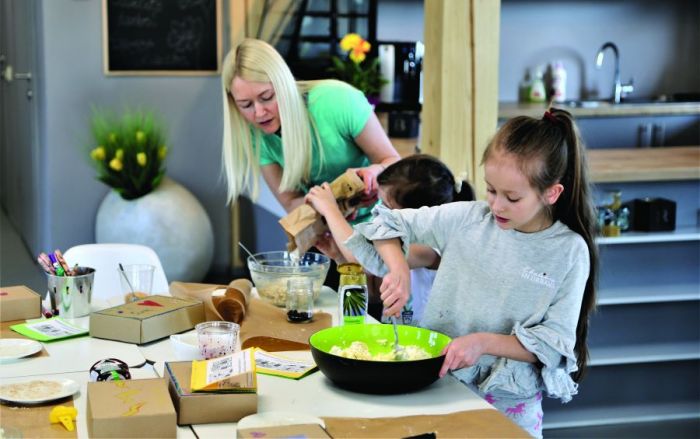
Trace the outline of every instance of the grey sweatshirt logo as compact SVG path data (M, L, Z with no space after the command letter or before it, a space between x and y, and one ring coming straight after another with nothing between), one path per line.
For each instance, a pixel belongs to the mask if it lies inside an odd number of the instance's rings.
M521 277L527 280L529 280L544 286L550 289L555 289L555 283L554 279L547 277L546 273L541 274L532 269L526 266L521 274Z

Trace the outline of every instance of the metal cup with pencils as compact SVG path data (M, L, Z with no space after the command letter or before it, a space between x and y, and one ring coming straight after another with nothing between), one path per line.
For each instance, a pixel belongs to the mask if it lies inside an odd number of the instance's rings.
M57 249L52 253L42 253L38 256L37 261L47 275L48 287L48 295L51 310L45 312L46 318L59 315L66 318L74 318L89 315L95 269L88 267L75 266L71 268L63 257L61 251Z

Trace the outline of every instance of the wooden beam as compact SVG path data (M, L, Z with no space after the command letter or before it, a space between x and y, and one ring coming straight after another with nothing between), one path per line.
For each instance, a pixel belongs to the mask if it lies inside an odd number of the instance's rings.
M425 24L424 97L421 142L422 151L440 157L456 175L466 172L480 195L485 192L482 172L479 168L480 158L487 141L495 132L498 113L498 68L500 0L425 0L424 7Z

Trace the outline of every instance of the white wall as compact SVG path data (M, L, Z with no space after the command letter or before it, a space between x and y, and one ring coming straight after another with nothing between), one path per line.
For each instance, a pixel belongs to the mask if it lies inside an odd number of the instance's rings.
M502 0L499 83L500 101L517 101L518 85L526 70L559 58L564 61L568 74L567 95L571 98L594 96L605 98L611 96L613 72L612 52L607 51L602 70L595 70L594 58L601 45L607 41L615 42L620 51L620 72L623 83L633 77L635 86L634 96L649 96L691 91L700 92L700 64L697 59L700 52L700 7L697 0L574 0L565 2L549 0Z
M621 79L626 82L633 76L635 84L634 96L649 96L682 92L700 92L700 6L696 0L501 0L501 18L499 88L499 100L516 102L519 84L527 68L534 68L559 58L564 62L568 73L567 93L570 98L578 98L585 95L608 97L612 89L612 60L608 51L602 70L595 70L594 57L599 47L606 41L613 41L618 45L621 54L620 63ZM393 40L414 41L423 39L423 2L419 0L378 0L378 40Z
M44 249L65 248L82 243L94 242L94 222L97 209L108 188L96 179L85 150L90 142L89 122L92 105L120 109L125 106L153 108L167 122L170 141L167 174L190 190L203 205L213 224L215 240L214 269L226 269L230 261L230 216L225 201L225 186L220 177L221 133L221 111L220 80L218 76L198 77L106 77L102 71L102 2L98 0L42 0L40 13L41 49L39 57L43 62L42 131L43 166L49 194L44 210L49 215L42 215L47 236Z

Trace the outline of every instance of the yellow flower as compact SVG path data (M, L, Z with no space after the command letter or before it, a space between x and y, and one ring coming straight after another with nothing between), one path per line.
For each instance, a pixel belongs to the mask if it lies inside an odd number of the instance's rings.
M115 154L115 158L116 158L121 161L123 159L124 153L123 149L120 148L116 150Z
M106 156L105 150L103 146L99 146L95 148L90 152L90 155L93 160L100 161L104 160Z
M158 157L160 160L164 160L167 154L167 147L164 145L163 145L159 148L158 153Z
M147 157L146 153L142 152L138 152L136 157L137 159L137 163L142 167L144 167L146 165L147 161Z
M144 132L140 130L137 130L135 134L136 139L137 143L142 143L144 142L146 137Z
M108 139L110 143L115 143L116 141L116 133L113 132L109 134Z
M121 171L121 170L123 167L123 165L120 159L117 158L113 158L109 163L109 167L114 170L117 171Z
M345 35L341 41L340 46L343 51L347 52L355 48L363 39L358 34L354 33L350 33Z

